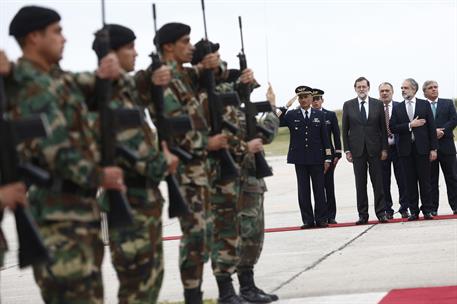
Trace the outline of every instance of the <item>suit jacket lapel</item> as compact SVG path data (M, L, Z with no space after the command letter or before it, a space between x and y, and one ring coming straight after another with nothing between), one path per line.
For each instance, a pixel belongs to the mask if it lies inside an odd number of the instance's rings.
M352 103L354 112L358 114L356 115L358 118L358 119L361 124L364 124L363 120L362 122L361 114L359 106L359 103L357 98L355 98Z

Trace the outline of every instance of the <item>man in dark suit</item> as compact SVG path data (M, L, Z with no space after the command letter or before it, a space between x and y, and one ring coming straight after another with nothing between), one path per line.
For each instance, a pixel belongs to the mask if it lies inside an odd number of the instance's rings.
M388 147L386 127L383 105L381 101L368 96L370 85L369 81L364 77L360 77L354 82L354 87L358 97L347 101L343 104L343 115L342 122L344 150L348 161L353 163L355 177L357 196L357 207L359 215L359 220L355 223L359 225L368 223L369 214L368 209L367 180L367 169L369 170L371 182L373 186L375 212L380 222L384 223L388 221L385 214L385 206L382 177L382 171L381 160L386 160Z
M324 101L323 96L325 91L318 89L313 89L313 97L312 106L314 109L322 111L325 115L325 120L327 128L331 151L332 161L329 168L324 177L325 181L324 186L326 203L328 207L328 224L337 224L336 219L336 205L334 181L334 171L338 162L342 155L341 147L340 130L338 123L337 117L335 112L323 108L322 105Z
M407 198L411 214L408 220L412 221L418 218L421 209L425 219L433 219L432 213L430 174L431 167L430 162L436 160L438 143L435 124L431 107L427 101L415 97L418 89L418 84L414 79L408 78L402 84L401 90L404 101L394 109L390 123L391 131L398 136L397 150L404 169L406 178ZM420 192L420 196L422 205L419 210L419 195L417 184L419 182Z
M454 214L457 214L457 173L456 148L455 148L453 131L457 124L457 115L453 100L438 98L438 83L432 80L428 80L423 85L423 89L424 95L430 103L435 120L437 139L438 137L438 148L437 159L431 163L431 198L433 207L432 211L432 215L437 215L439 203L439 167L440 165L444 175L447 190L448 202Z
M287 162L294 164L297 178L298 196L299 203L303 224L300 228L305 229L313 227L328 227L328 217L327 208L324 195L324 173L328 170L331 160L331 153L325 121L325 115L320 111L315 110L311 108L311 104L313 97L311 88L306 86L300 86L295 89L300 104L299 108L286 112L286 108L282 108L279 114L280 120L280 126L288 126L290 133L290 141ZM315 205L314 214L311 202L310 178L312 181Z
M393 202L391 194L391 180L392 166L393 164L395 178L398 188L400 209L399 207L399 212L402 218L409 218L408 205L406 198L406 184L404 171L401 163L399 159L396 147L396 137L391 131L389 122L393 109L401 103L392 100L393 94L393 87L389 82L384 82L379 85L379 93L380 99L383 103L385 115L389 147L387 159L382 161L383 176L384 194L386 205L386 215L388 219L393 219L394 210L393 208Z

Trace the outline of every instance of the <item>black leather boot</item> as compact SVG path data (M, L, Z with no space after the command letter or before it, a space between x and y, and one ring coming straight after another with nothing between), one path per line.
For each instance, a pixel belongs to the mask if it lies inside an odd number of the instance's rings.
M194 288L192 289L184 289L184 292L185 304L202 304L202 297L203 293L201 292L200 288Z
M218 304L249 304L236 294L233 286L231 277L226 276L222 276L220 277L216 277L217 285L218 285L219 293Z
M252 269L243 269L242 271L238 271L238 277L240 285L240 295L247 301L254 303L269 303L273 301L278 301L278 296L274 294L268 294L256 286L254 280L254 275Z

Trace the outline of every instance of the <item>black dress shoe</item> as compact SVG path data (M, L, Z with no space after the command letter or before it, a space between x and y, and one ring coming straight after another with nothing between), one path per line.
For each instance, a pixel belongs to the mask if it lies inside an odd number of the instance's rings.
M324 221L325 222L318 222L316 223L316 227L322 228L326 228L328 227L328 223Z
M425 221L426 220L432 220L433 218L433 211L432 213L426 212L427 213L423 213Z
M368 218L364 218L360 217L358 221L357 220L356 225L360 225L367 224L368 222Z
M416 214L412 214L408 217L408 221L414 221L419 219L418 215Z
M306 223L299 228L303 229L307 229L315 227L313 226L315 225L310 223Z
M328 224L337 224L337 221L334 219L329 219L328 222Z
M437 211L432 211L431 214L433 216L437 216L437 214L438 216Z
M392 220L394 217L392 216L394 215L389 213L387 215L386 213L386 217L388 220Z
M378 217L378 221L381 223L388 223L388 221L387 216L383 215Z
M408 211L405 211L400 213L402 218L409 218L410 216L410 215Z

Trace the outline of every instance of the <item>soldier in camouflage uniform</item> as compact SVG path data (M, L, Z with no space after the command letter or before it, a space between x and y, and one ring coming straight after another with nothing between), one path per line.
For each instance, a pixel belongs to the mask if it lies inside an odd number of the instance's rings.
M46 303L103 303L103 288L100 269L103 257L103 244L100 237L100 218L95 196L98 187L120 191L124 190L122 170L117 167L100 167L97 163L96 141L87 125L87 109L82 95L70 78L58 69L57 65L61 58L65 41L59 21L60 17L55 11L42 7L28 6L22 8L15 16L10 25L10 34L16 38L23 52L23 56L14 67L6 82L6 90L10 106L10 112L13 117L25 117L38 113L45 114L50 126L50 134L47 138L34 140L19 149L24 158L32 160L37 165L51 173L54 182L48 187L31 186L28 195L32 213L37 223L45 244L53 258L50 263L33 266L34 276L40 288L43 299ZM102 78L109 76L113 60L104 58L97 73Z
M218 304L247 303L234 292L231 275L235 273L239 258L237 251L240 241L237 205L240 191L240 177L229 180L221 180L220 175L220 163L217 158L209 157L212 165L210 220L208 222L208 230L210 241L211 266L218 285L219 293ZM241 112L239 108L234 106L225 106L224 111L224 120L229 121L239 129L236 135L224 130L229 139L230 152L240 166L244 155L250 150L253 153L263 150L260 138L247 143L243 140L244 134L240 119ZM237 73L235 77L227 67L226 62L221 62L215 71L217 84L216 91L220 93L234 92L237 80L247 84L254 79L252 71L247 69L241 74ZM197 65L210 50L218 56L219 44L204 40L201 40L196 44L192 64Z
M161 27L155 36L155 42L159 46L163 62L171 68L172 79L168 88L164 91L165 114L171 116L188 115L192 123L192 129L182 136L174 137L174 143L192 155L192 160L179 166L177 175L183 195L189 204L192 213L179 218L183 235L180 242L179 264L182 282L184 289L185 303L202 303L202 296L201 287L207 242L206 237L207 210L209 205L210 196L209 189L209 166L207 156L209 151L214 151L227 147L227 135L217 134L209 137L207 120L202 102L199 99L198 93L200 89L199 76L201 69L215 68L219 63L218 58L212 54L205 56L200 66L191 68L183 67L183 64L191 61L194 48L190 41L190 27L180 23L168 23Z
M121 160L124 169L125 183L128 188L127 197L132 208L134 221L133 226L122 229L109 231L112 261L120 283L118 295L120 304L133 303L156 303L158 298L164 272L162 238L162 215L163 199L158 186L160 182L168 171L174 173L178 164L178 158L170 153L164 142L163 153L158 150L156 134L146 122L141 129L136 129L124 131L118 134L118 143L124 146L138 155L139 159L135 163L125 160ZM134 44L135 35L131 29L115 24L109 24L108 29L111 49L117 57L123 72L113 88L111 108L132 108L136 106L146 107L150 105L150 100L140 101L133 77L126 74L134 70L135 59L137 55ZM170 78L169 68L163 67L153 72L154 85L166 85Z
M254 280L254 266L257 262L260 256L262 250L264 239L264 194L267 190L266 185L263 178L256 178L255 158L252 153L245 155L242 166L242 172L241 193L239 203L239 219L241 240L239 250L239 256L240 260L237 266L237 272L240 285L240 295L249 302L256 303L267 303L278 300L277 296L273 294L267 294L256 286ZM273 136L267 137L263 136L264 143L270 143L276 134L279 126L279 120L273 112L265 114L259 122L262 126L272 131ZM270 85L267 93L267 97L274 109L275 101L275 96Z

